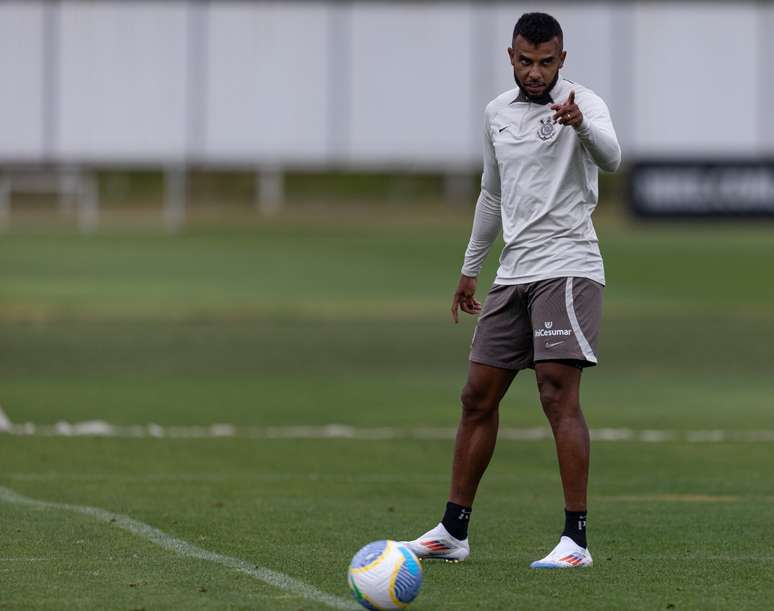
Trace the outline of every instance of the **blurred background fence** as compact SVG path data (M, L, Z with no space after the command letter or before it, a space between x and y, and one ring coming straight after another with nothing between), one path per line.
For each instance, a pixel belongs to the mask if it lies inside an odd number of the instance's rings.
M81 226L89 230L97 225L101 171L163 171L164 218L173 229L184 220L191 170L235 170L248 173L260 211L275 212L285 199L287 172L429 173L440 176L445 197L470 196L480 163L482 109L488 100L514 85L506 53L514 23L522 11L545 10L555 15L563 26L568 57L563 74L597 91L609 104L628 165L644 159L766 159L774 156L774 126L768 102L774 99L771 61L774 57L774 4L765 2L593 2L306 2L29 0L0 2L0 78L5 85L0 101L0 223L8 223L12 192L41 191L57 194L65 208L77 204ZM774 199L774 174L765 166L760 194Z

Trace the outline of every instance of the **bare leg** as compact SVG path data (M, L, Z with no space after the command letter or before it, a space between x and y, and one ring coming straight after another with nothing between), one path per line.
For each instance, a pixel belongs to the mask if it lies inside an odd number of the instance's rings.
M499 422L499 403L509 387L517 372L471 362L467 382L461 395L462 413L457 432L454 455L451 486L449 500L454 503L468 507L472 506L477 488L494 452Z
M588 429L580 406L579 393L581 374L582 370L570 365L559 362L541 362L536 364L535 368L542 406L551 426L555 440L565 501L565 508L569 511L587 511L587 487L590 451L590 441Z

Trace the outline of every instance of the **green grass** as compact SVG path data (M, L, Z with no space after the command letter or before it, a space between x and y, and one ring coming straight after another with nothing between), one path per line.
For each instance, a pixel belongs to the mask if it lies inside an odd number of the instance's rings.
M462 215L442 209L389 219L385 211L340 223L334 218L194 227L174 238L155 231L113 231L85 237L59 229L14 230L0 240L0 402L11 421L44 424L100 419L119 424L193 425L226 422L247 426L348 424L366 427L455 427L473 320L451 325L447 311L469 227ZM425 584L413 609L757 609L769 607L774 556L768 543L774 511L772 443L683 443L597 442L592 451L590 534L595 567L585 572L535 573L525 567L552 545L561 523L561 496L552 443L502 441L480 491L472 524L473 557L463 565L426 564ZM370 539L413 536L435 523L446 497L451 440L116 439L0 436L0 484L35 499L99 507L133 517L204 548L289 574L326 592L346 597L345 571L351 555ZM774 285L765 279L774 257L773 227L762 225L651 225L636 227L610 222L599 227L608 276L599 366L584 373L583 403L591 428L749 431L774 429L770 346L774 344ZM213 563L176 556L116 527L76 514L0 503L0 609L312 609L320 606ZM502 423L514 427L545 426L531 374L523 372L503 404ZM493 255L479 285L483 295L497 265Z

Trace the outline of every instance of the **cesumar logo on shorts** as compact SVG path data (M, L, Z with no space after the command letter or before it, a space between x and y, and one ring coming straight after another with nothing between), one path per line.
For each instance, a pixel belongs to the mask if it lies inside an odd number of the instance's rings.
M572 334L572 331L569 329L553 329L553 321L547 321L543 323L545 328L539 328L534 331L534 335L537 337L556 336L560 335L563 336L568 336Z

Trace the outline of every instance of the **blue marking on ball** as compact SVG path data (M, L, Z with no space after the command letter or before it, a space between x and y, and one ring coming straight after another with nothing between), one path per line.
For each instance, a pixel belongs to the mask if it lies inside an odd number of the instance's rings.
M418 561L411 551L400 545L398 549L404 557L404 562L398 572L395 582L395 596L401 602L406 604L414 600L418 594L422 583L422 571Z
M351 568L361 568L375 561L384 551L387 546L387 541L384 540L371 543L365 546L356 554L351 563Z

